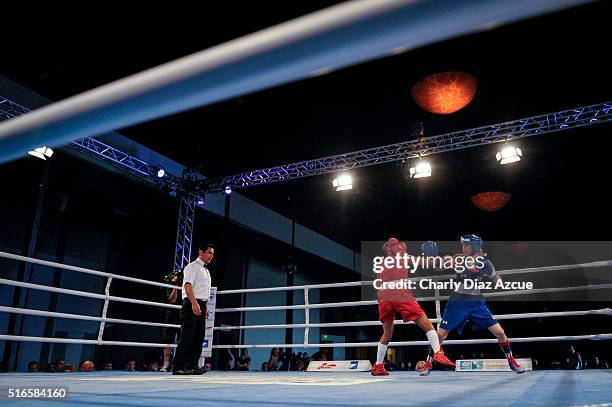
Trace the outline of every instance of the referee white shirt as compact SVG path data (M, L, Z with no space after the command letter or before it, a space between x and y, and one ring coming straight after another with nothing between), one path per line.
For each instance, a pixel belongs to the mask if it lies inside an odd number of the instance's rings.
M183 300L188 298L185 288L185 283L191 283L196 299L205 301L209 301L210 297L211 279L210 273L205 264L200 258L198 258L186 266L183 272L182 295Z

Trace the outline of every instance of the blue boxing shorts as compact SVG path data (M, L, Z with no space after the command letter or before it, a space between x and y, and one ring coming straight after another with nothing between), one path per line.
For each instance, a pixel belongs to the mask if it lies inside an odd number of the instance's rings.
M447 304L439 327L449 332L455 330L460 334L469 320L475 330L482 329L486 329L498 323L498 322L488 308L483 298L475 299L459 299L453 300L451 295L451 299Z

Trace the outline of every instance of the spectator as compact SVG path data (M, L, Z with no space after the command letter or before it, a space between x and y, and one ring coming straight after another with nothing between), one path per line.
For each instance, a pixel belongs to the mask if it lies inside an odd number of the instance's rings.
M230 349L228 349L229 357L229 359L226 366L226 370L232 370L236 369L236 361L234 356Z
M55 363L50 363L47 365L46 372L51 373L55 373L56 371L56 367Z
M268 371L268 366L267 362L263 362L261 367L261 371Z
M580 354L574 349L573 345L570 345L569 350L569 354L567 358L566 357L567 368L571 370L578 370L582 369L582 360Z
M597 355L594 355L593 358L591 366L591 368L596 369L597 369L601 368L599 359Z
M150 350L145 353L141 362L140 371L158 371L159 362L159 356L156 350Z
M103 364L103 371L112 371L113 369L113 365L111 361L108 361Z
M286 359L286 354L284 351L280 350L279 352L278 359L278 370L286 371L288 366L288 363Z
M82 361L79 366L79 371L82 372L91 372L95 371L95 365L93 361L89 360L84 360L86 361Z
M65 367L66 365L64 360L63 359L59 359L55 361L55 368L56 372L60 373L65 371Z
M304 365L304 367L306 370L309 364L310 360L310 359L307 352L304 352L302 356L302 361Z
M206 372L208 372L212 370L212 366L210 362L206 362L203 367L203 370Z
M235 369L241 371L246 371L250 370L251 359L248 354L248 351L245 349L243 349L240 357L236 363L236 365Z
M125 363L124 371L133 372L135 371L135 366L136 364L134 359L127 359Z
M280 367L279 354L279 350L278 348L274 348L271 350L271 354L269 359L267 363L267 371L278 371Z
M27 366L27 372L39 372L39 363L36 361L30 361Z
M65 372L76 372L76 369L74 365L69 364L65 364L64 371Z
M155 361L155 360L148 363L148 370L146 371L154 372L158 372L159 370L158 361Z
M298 359L295 365L295 371L304 371L305 369L304 364L302 360Z

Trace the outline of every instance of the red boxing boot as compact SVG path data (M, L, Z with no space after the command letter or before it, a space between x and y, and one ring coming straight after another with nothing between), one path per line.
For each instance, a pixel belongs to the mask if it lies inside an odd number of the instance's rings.
M384 364L382 363L377 363L379 364L375 364L371 372L371 375L376 376L384 376L389 375L389 372L384 368Z
M444 352L441 348L439 351L434 354L434 356L433 360L436 362L446 366L455 367L455 363L453 362L445 356Z

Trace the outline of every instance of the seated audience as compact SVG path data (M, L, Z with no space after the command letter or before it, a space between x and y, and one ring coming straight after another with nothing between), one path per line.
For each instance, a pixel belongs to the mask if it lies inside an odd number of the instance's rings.
M135 371L135 367L136 363L134 359L127 359L125 363L124 371L133 372Z
M55 361L55 368L56 372L60 373L65 371L65 362L63 359L59 359Z
M268 368L266 369L269 371L277 371L280 369L281 363L279 359L279 350L278 348L274 348L271 350L271 354L269 359L267 363Z
M243 349L240 357L236 363L236 370L242 371L246 371L250 370L251 359L248 354L248 350L244 349Z

